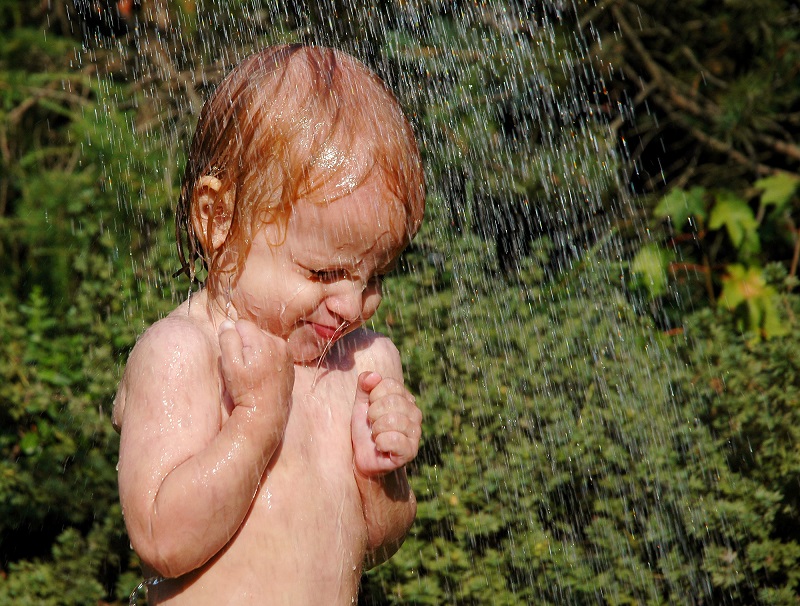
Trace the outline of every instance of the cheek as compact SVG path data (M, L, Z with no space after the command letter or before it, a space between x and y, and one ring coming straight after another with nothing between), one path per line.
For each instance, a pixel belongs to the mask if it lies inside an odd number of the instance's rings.
M366 293L364 298L362 315L364 320L365 321L371 318L377 310L382 300L381 292L371 291Z
M300 317L304 316L314 311L321 303L325 299L325 294L320 285L303 280L292 279L286 286L284 292L286 293L283 305L283 314L288 324L292 323ZM292 318L285 317L286 315L293 316Z

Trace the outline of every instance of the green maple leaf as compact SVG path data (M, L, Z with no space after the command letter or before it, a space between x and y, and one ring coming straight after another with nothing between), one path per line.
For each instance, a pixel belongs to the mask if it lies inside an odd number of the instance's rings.
M662 198L654 210L655 217L664 218L669 217L673 224L679 229L684 229L687 225L689 218L694 217L703 222L706 218L706 207L704 198L706 191L704 187L694 187L687 191L680 189L674 189Z
M725 227L732 243L744 257L756 252L760 249L760 242L757 231L758 223L752 210L746 202L731 192L721 192L716 197L716 202L711 212L709 223L709 229L718 229Z
M672 252L657 245L650 244L642 247L637 253L631 262L630 269L636 278L636 283L646 288L651 297L655 298L666 293L668 281L667 268L674 257Z
M761 204L765 206L774 205L777 210L781 210L791 199L800 184L800 176L785 172L780 172L776 174L756 181L754 185L759 189L763 190L760 197Z
M758 295L766 284L762 274L754 268L747 268L738 264L732 264L727 267L727 274L723 279L723 289L720 296L720 302L728 309L732 311L748 299Z
M734 311L741 307L745 307L747 320L747 329L756 335L755 341L762 336L767 339L784 335L787 331L786 327L781 323L778 311L778 296L776 290L767 284L761 268L753 266L748 268L738 264L728 265L727 274L723 279L723 289L720 296L720 303L729 310Z

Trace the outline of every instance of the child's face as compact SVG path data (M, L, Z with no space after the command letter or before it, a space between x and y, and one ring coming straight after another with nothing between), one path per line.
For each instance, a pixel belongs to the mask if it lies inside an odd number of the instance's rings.
M285 231L285 238L277 225L270 223L257 232L231 296L231 301L239 316L253 321L265 330L286 339L296 362L308 362L319 358L330 341L358 327L373 315L381 302L381 276L390 269L405 245L405 214L402 205L373 177L351 193L328 204L317 204L300 200L294 206Z

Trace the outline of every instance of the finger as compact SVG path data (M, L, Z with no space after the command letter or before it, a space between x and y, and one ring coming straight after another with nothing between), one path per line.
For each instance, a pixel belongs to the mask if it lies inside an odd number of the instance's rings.
M422 414L409 395L399 395L393 394L372 402L369 409L369 417L371 421L375 421L380 417L385 415L394 413L403 414L421 423L422 418Z
M402 465L414 459L417 453L419 443L413 440L399 432L385 432L375 437L375 447L379 452L391 455L392 461Z
M372 401L390 395L395 395L406 394L413 399L413 398L401 381L389 378L384 378L372 391Z
M238 370L243 366L242 353L242 340L232 321L226 320L219 325L219 340L221 355L221 364L224 378L229 381Z
M421 427L419 423L414 421L406 415L394 413L390 413L381 417L374 421L371 425L372 434L374 438L383 433L394 432L398 432L412 439L418 440L421 435Z
M372 434L369 420L368 419L368 411L370 404L370 393L381 380L381 376L377 373L368 371L360 374L357 381L356 391L351 419L351 436L354 445L368 444L371 443Z
M365 371L360 374L357 380L356 394L355 399L355 404L368 404L372 398L370 397L376 386L380 384L383 380L380 374L372 371Z
M393 462L391 454L379 452L373 447L369 453L356 454L354 460L354 464L359 473L365 476L370 477L377 475L381 475L394 470L403 465L405 463L397 463Z
M245 320L238 320L235 324L236 330L240 337L242 345L242 360L245 366L248 366L260 357L266 348L271 354L271 343L268 343L268 337L257 325L252 322Z

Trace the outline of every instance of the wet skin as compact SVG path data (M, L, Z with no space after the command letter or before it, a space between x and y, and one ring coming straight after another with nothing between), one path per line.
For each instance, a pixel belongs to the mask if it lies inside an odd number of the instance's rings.
M359 327L380 304L380 275L389 269L405 243L403 214L380 188L367 185L325 207L298 201L284 233L273 225L258 231L239 278L222 300L209 301L204 290L147 331L132 353L115 403L114 422L121 427L120 495L132 544L150 571L174 578L151 589L151 604L348 604L354 601L365 557L386 558L396 549L414 519L415 503L405 477L404 465L416 455L422 415L403 384L398 351L386 338ZM342 334L330 348L331 336Z

